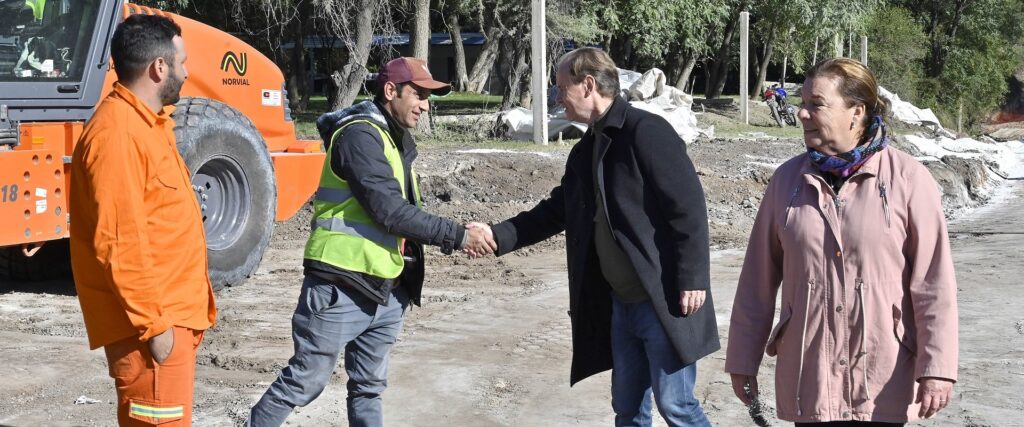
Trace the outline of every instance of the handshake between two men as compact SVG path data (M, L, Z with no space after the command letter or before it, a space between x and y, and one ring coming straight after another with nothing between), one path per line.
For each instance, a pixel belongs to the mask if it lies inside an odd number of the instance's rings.
M492 254L497 251L498 247L491 229L488 224L477 222L471 222L466 225L467 240L461 251L467 254L471 258L480 258Z

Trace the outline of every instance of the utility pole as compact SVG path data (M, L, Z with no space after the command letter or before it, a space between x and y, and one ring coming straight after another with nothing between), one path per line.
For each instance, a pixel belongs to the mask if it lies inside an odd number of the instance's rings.
M740 13L740 78L739 101L741 118L744 124L749 124L749 107L748 103L749 99L749 69L749 12L744 11Z
M819 39L818 37L819 36L815 36L814 52L813 54L812 61L812 65L816 65L818 62Z
M860 54L862 64L866 66L868 65L868 37L864 34L861 38L861 56Z
M532 16L531 39L532 65L533 140L537 145L548 145L547 98L547 90L546 33L546 0L532 0Z
M788 54L784 55L784 59L782 69L781 75L779 83L780 87L785 88L786 76L787 69L788 65Z

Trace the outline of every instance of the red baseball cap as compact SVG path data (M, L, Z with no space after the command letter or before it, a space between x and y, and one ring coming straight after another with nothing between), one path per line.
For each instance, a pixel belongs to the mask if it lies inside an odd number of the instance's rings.
M424 60L411 57L401 57L387 62L377 75L377 84L382 87L385 83L390 82L397 84L410 82L422 88L429 89L434 95L445 95L451 91L451 85L434 80Z

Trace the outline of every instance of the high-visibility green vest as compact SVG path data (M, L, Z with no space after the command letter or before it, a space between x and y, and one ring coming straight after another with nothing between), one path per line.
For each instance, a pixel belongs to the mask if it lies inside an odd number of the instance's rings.
M314 215L310 236L305 248L304 257L344 269L389 279L398 277L404 266L401 250L403 239L387 232L382 226L373 221L353 195L347 182L336 175L331 167L332 150L328 148L322 171L319 187L313 199ZM376 129L382 138L385 156L402 190L403 198L406 194L406 173L400 152L387 131L371 121L365 120L354 120L338 129L331 137L331 143L341 143L338 139L345 128L356 123L366 123ZM414 171L409 171L412 175L413 193L417 206L421 205L421 198L417 179Z
M31 8L33 13L34 19L38 21L42 20L45 8L46 0L26 0L25 2L27 7Z

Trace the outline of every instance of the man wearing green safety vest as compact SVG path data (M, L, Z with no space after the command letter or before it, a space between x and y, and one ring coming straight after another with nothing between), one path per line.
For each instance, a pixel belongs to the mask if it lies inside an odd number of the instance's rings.
M316 123L328 150L314 202L314 216L304 254L305 278L292 322L295 354L250 413L247 426L280 426L295 407L308 405L324 390L343 350L348 381L347 414L350 425L383 426L381 395L386 386L389 353L401 329L405 309L411 302L419 306L424 270L422 244L438 245L446 255L458 249L479 257L497 249L488 227L464 226L422 210L418 181L412 164L418 154L410 129L415 128L422 113L427 112L430 93L449 92L450 86L434 80L423 60L402 57L388 62L378 75L376 98L320 117Z

